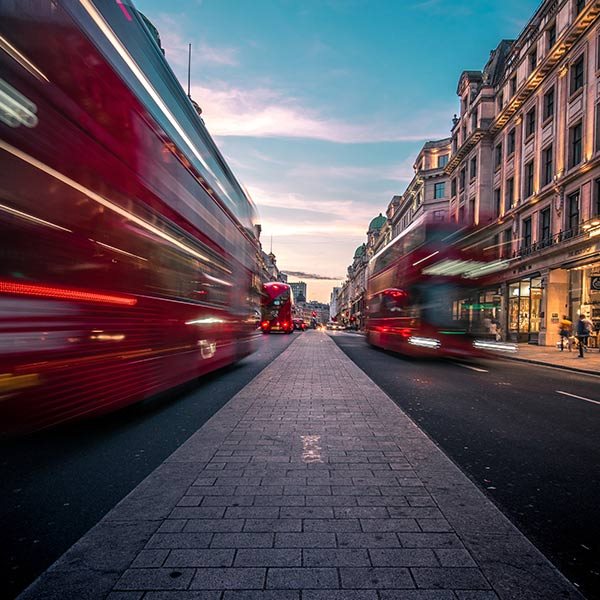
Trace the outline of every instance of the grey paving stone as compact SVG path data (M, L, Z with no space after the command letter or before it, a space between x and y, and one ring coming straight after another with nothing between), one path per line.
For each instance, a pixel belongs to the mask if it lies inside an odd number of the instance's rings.
M330 589L339 588L338 574L336 569L332 568L312 568L304 567L302 568L271 568L268 570L266 586L269 589L309 589L328 588Z
M360 532L361 530L359 521L356 519L303 519L303 532Z
M324 591L308 590L303 592L302 596L303 600L377 600L378 598L377 592L374 590L367 591L367 590L354 591L346 590L341 591L331 590Z
M458 599L459 600L499 600L499 596L495 592L489 591L463 591L457 590L455 593Z
M232 565L234 560L235 550L231 549L214 549L181 549L171 550L164 564L165 567L227 567Z
M361 507L357 506L355 507L334 507L334 517L343 519L352 518L381 519L389 519L390 516L386 506L371 506Z
M252 506L254 503L254 496L242 496L237 495L233 496L201 496L201 503L203 507L217 506L218 507L227 507L231 506L235 507L240 506Z
M420 531L419 525L417 523L414 519L396 519L392 518L384 519L372 519L360 519L362 531L367 532L409 532Z
M335 496L312 496L306 497L306 506L330 506L334 507L339 506L343 507L356 506L357 504L357 496Z
M153 535L145 546L150 549L155 548L165 548L169 549L182 548L207 548L212 538L213 534L207 533L158 533Z
M278 519L246 519L243 529L244 532L302 532L302 519L283 518Z
M440 564L434 553L431 549L396 548L390 549L370 549L369 554L373 566L384 567L436 567Z
M334 512L332 507L324 506L311 506L307 507L281 507L280 512L280 518L319 519L317 518L326 519L334 518Z
M333 548L337 546L336 538L334 533L275 533L275 548Z
M455 529L444 519L420 519L420 518L416 520L418 524L422 531L427 532L451 532Z
M279 506L243 506L237 507L231 506L226 508L225 513L225 518L237 519L242 518L240 519L257 518L255 519L269 518L274 519L279 517Z
M247 495L260 496L258 495L272 496L284 494L284 486L280 485L239 485L236 489L236 495Z
M401 506L390 506L389 509L390 516L398 518L429 519L442 519L444 514L436 507L423 507Z
M473 568L451 567L439 567L435 568L427 567L418 567L410 569L418 588L451 589L455 590L464 589L468 590L487 589L491 587L488 581L484 578L479 569Z
M132 568L155 567L161 567L169 554L169 550L165 549L145 549L138 554L131 565Z
M456 597L452 591L436 590L437 591L423 590L404 590L386 591L382 590L380 593L380 599L383 600L456 600Z
M339 547L365 548L400 547L400 543L396 534L392 533L383 532L379 533L336 533Z
M155 533L175 533L183 531L183 527L184 528L187 521L186 519L168 519L163 521Z
M415 584L408 569L400 567L389 568L385 567L357 567L353 568L341 567L340 574L343 588L356 589L407 589L414 588Z
M196 574L191 583L190 589L209 589L222 590L243 589L247 590L264 588L266 569L262 568L241 568L197 568Z
M303 549L303 566L310 567L339 567L344 566L348 567L357 566L371 566L368 551L365 549L352 548L354 549Z
M115 590L184 590L188 588L194 574L194 569L139 568L141 569L127 569L115 585Z
M254 500L254 505L258 507L263 506L271 506L269 507L277 506L281 507L298 506L305 506L308 499L303 496L257 496Z
M457 548L455 549L436 549L434 551L442 567L475 567L477 566L468 552L464 549Z
M302 566L302 553L301 549L287 549L279 548L255 549L241 549L237 551L234 564L237 567L298 567Z
M211 548L263 548L272 547L274 535L273 533L215 533L210 545Z
M284 590L279 590L275 591L269 590L262 590L260 591L226 591L223 597L223 600L300 600L300 591Z
M463 546L458 537L452 533L399 533L398 536L403 547L410 548L462 548Z
M408 502L405 496L366 496L364 497L357 497L357 503L359 506L370 507L379 507L408 506Z
M106 600L140 600L145 592L111 592L106 598Z
M204 532L237 532L242 531L244 524L244 519L189 519L183 528L183 532L187 533Z
M199 506L197 507L175 507L169 516L170 519L218 519L222 517L225 511L225 507L215 506Z

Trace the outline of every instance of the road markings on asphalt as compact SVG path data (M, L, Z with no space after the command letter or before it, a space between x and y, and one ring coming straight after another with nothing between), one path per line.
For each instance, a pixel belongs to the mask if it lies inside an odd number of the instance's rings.
M583 397L563 391L557 390L556 391L557 393L568 396L586 401L592 403L600 405L600 401L598 401Z
M454 363L454 364L462 367L468 369L478 372L490 372L486 369L484 369L460 363Z

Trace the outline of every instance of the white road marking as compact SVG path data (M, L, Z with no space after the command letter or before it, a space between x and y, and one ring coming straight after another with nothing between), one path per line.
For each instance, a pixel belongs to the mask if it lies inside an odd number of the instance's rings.
M557 393L568 396L586 401L592 403L600 405L600 401L598 401L583 397L563 391L557 390L556 391Z
M486 369L484 369L460 363L454 363L455 365L472 370L478 372L490 372Z

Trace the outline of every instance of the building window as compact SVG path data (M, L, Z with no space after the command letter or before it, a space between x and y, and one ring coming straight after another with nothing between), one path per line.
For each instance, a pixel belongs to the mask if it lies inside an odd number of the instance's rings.
M552 144L542 151L542 181L544 186L551 183L553 175L553 149Z
M506 180L505 193L505 212L509 211L512 207L514 198L514 178L510 178Z
M504 100L503 91L501 90L498 94L497 99L497 103L498 111L500 112L503 108L504 104Z
M529 73L530 74L534 71L537 65L537 49L534 49L533 51L529 53L528 57Z
M456 178L453 178L451 181L451 195L452 197L456 196L457 190L457 182Z
M465 186L466 178L466 167L463 167L460 172L459 179L459 188L461 191L464 190Z
M494 164L496 168L500 167L502 163L502 144L500 143L495 146L495 155Z
M465 218L465 212L464 205L461 205L459 209L459 213L458 217L459 223L463 223Z
M582 123L580 122L569 129L569 143L570 155L569 166L573 167L580 163L582 159Z
M570 95L574 94L575 92L583 87L584 83L584 57L582 54L573 64L571 67L570 76Z
M555 45L556 41L556 23L555 21L547 28L546 33L547 49L549 50Z
M551 224L550 217L551 217L550 210L550 206L540 211L539 217L540 221L540 241L544 242L548 242L551 237Z
M477 173L477 157L473 157L470 162L470 179L474 179L476 177Z
M497 187L494 191L494 195L495 213L496 216L500 216L501 210L501 189Z
M503 234L502 255L504 257L509 257L512 253L512 230L513 229L509 228L504 230Z
M525 164L525 197L528 197L532 195L534 190L534 164L533 160Z
M471 129L474 130L477 128L477 124L478 114L477 108L475 108L472 113L471 116Z
M595 107L595 151L600 151L600 102Z
M565 237L570 237L577 234L579 222L579 192L576 192L568 196L567 201L567 218L566 227L567 231Z
M579 15L582 11L585 6L586 2L586 0L575 0L574 4L574 8L575 16Z
M536 129L536 111L535 106L526 114L525 126L526 134L526 138L527 138L534 134Z
M453 153L455 153L457 152L458 144L458 136L456 135L454 135L452 141L452 149Z
M596 179L594 183L595 183L594 188L594 196L592 204L592 214L591 216L595 217L600 216L600 179Z
M462 141L463 143L466 141L467 137L467 130L466 126L463 126L462 131Z
M555 94L554 87L551 87L546 93L543 98L543 117L544 121L553 118L554 114L554 106Z
M434 186L434 199L444 198L445 194L445 182L441 182L439 183L435 183Z
M438 168L442 168L446 166L448 164L449 156L448 154L445 154L437 157L437 166Z
M515 74L510 80L510 91L511 97L515 95L516 94L517 86L517 78Z
M507 156L510 156L514 153L515 149L515 130L514 128L508 133L507 138Z
M523 249L531 247L532 237L532 232L531 228L532 224L532 220L530 216L522 221L522 245Z

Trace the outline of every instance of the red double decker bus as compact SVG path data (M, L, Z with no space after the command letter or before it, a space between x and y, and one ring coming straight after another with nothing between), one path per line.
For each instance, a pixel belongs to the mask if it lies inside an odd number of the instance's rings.
M147 397L243 357L253 350L256 338L255 317L261 298L257 262L258 243L254 233L254 208L218 150L195 109L166 62L154 36L130 2L81 2L59 0L49 3L0 2L0 86L0 380L0 432L35 430L85 415L109 411Z
M474 244L471 235L475 231L449 222L433 222L421 217L373 257L369 264L366 335L369 343L385 349L416 356L454 356L458 357L487 356L491 350L510 351L514 349L512 345L499 343L491 333L491 321L483 311L473 311L474 303L471 299L477 291L486 285L491 274L506 268L507 262L488 255Z
M276 331L280 331L289 334L294 330L293 316L293 296L291 287L288 284L276 282L269 282L263 285L263 293L261 307L261 329L264 334Z

